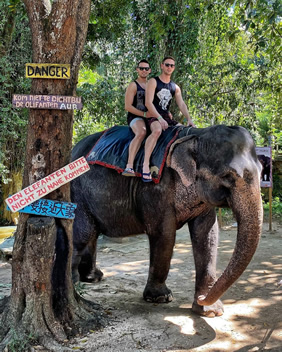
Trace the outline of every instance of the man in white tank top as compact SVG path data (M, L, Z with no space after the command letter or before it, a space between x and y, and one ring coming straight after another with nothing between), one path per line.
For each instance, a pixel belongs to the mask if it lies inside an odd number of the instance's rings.
M154 116L147 119L152 133L147 138L145 146L145 154L143 166L143 172L142 177L143 181L148 182L152 181L149 164L151 155L156 145L157 141L163 130L165 130L170 126L178 125L177 121L173 120L169 112L169 108L172 98L174 97L180 110L187 120L187 125L195 127L195 126L191 119L187 106L183 100L180 87L171 80L171 76L175 68L175 58L168 56L163 59L161 66L161 73L159 77L152 78L148 81L147 86L145 100L148 111L148 116Z

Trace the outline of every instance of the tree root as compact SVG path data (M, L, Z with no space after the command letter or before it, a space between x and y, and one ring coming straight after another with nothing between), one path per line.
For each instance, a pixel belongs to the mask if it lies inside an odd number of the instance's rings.
M68 323L59 321L51 318L49 309L47 313L42 305L40 309L32 310L27 305L17 325L11 324L11 319L9 311L4 311L2 318L6 317L2 320L0 328L0 351L4 351L5 347L13 345L17 351L24 351L21 346L31 346L37 344L44 346L49 351L72 351L67 346L68 340L78 334L82 335L88 332L92 329L97 329L105 327L108 321L108 318L101 306L81 298L75 308L71 319Z
M11 297L5 301L6 305L3 311L3 302L0 306L2 312L0 324L0 351L4 350L6 346L12 346L14 351L27 351L20 346L31 346L37 343L51 351L68 351L69 349L66 345L68 339L76 335L85 333L92 329L104 327L107 322L107 317L100 306L86 300L77 294L73 287L70 274L71 249L72 242L69 242L64 229L51 218L38 218L30 218L27 222L27 226L22 228L27 230L26 236L19 234L14 246L16 254L12 261L13 271ZM55 251L55 244L59 234L62 238L65 245L61 251ZM25 245L21 239L25 238Z
M81 297L79 297L76 302L76 304L72 306L72 317L71 321L64 325L64 329L67 334L68 338L75 336L77 334L81 334L89 332L89 330L93 329L97 330L106 326L108 322L108 316L104 313L104 309L99 305L93 302L87 300Z

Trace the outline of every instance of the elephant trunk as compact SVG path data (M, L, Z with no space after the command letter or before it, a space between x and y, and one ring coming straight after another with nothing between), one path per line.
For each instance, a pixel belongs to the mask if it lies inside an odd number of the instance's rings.
M262 225L262 216L263 218L262 204L259 187L253 185L250 190L250 184L246 188L246 183L243 188L234 187L229 202L231 208L236 218L238 225L237 239L234 251L227 267L223 273L214 284L208 292L206 296L199 296L196 302L200 305L205 306L214 304L221 296L240 276L244 271L250 262L256 250L260 237ZM237 188L241 190L239 194ZM245 182L242 179L241 182Z

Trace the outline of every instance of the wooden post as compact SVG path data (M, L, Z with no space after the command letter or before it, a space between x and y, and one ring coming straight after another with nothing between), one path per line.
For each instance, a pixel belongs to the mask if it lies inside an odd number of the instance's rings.
M219 208L218 215L219 224L219 228L222 228L222 210L223 209Z
M269 187L269 231L272 231L272 187Z

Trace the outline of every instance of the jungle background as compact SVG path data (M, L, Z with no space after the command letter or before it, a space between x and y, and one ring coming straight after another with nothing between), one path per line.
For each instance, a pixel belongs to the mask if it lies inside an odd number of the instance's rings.
M281 160L282 147L281 90L281 28L282 6L279 0L240 1L168 0L93 0L87 38L79 78L77 94L83 98L83 110L75 112L75 121L73 135L74 144L87 135L110 127L117 124L126 124L126 113L124 109L124 98L125 90L130 81L136 78L135 68L138 61L144 58L148 60L152 67L152 76L160 74L159 65L164 55L173 55L176 59L176 69L172 79L179 84L193 120L197 127L205 127L216 124L239 125L249 130L258 146L273 146L273 160ZM1 0L0 7L0 176L0 225L10 224L14 221L9 213L5 211L3 201L10 194L16 193L21 187L28 115L28 109L14 109L11 102L13 94L28 94L30 90L31 80L25 77L25 63L32 62L31 37L27 17L23 3L18 0ZM282 212L282 190L281 173L277 167L273 175L273 214L278 217ZM176 120L183 123L183 118L173 105L172 112ZM267 192L263 192L266 213L269 207Z

